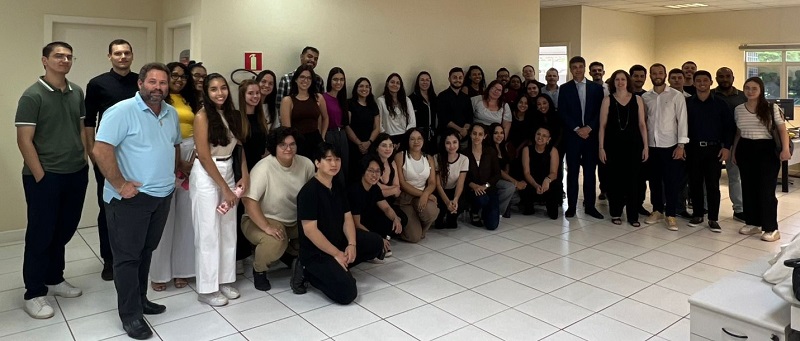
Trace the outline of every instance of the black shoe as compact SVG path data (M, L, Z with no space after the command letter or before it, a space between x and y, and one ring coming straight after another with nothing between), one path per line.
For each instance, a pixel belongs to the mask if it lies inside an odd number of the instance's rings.
M112 281L113 279L113 266L112 262L106 261L105 263L104 261L103 269L101 273L101 278L106 281Z
M151 338L153 334L150 328L142 317L138 319L133 321L127 322L123 322L123 328L129 337L139 340L143 340Z
M266 275L266 272L257 272L256 273L255 268L252 273L253 274L254 286L257 290L263 291L267 291L271 289L271 284Z
M606 200L607 198L607 196L605 192L601 192L598 197L598 200Z
M693 215L688 212L689 211L684 210L684 211L678 213L678 216L683 217L681 218L689 219L693 218Z
M143 314L148 315L154 315L163 313L166 309L166 305L161 305L150 301L145 298L142 303L143 313Z
M597 219L604 219L604 216L599 212L596 209L592 208L593 209L588 209L585 211L586 215L590 216Z
M444 219L439 219L437 218L434 223L433 226L434 229L444 229L446 228L445 224Z
M502 215L503 218L511 218L511 211L510 204L509 206L505 212Z
M471 223L473 226L480 227L484 227L484 225L480 218L480 216L476 213L471 213Z
M570 218L575 217L576 213L576 209L573 207L569 207L565 213L565 217Z
M745 222L745 217L744 212L740 212L738 213L734 213L733 216L734 220L736 220L740 222Z
M294 294L301 295L307 293L307 289L306 284L304 278L304 269L298 258L295 259L292 265L292 275L290 281L290 286Z
M640 206L640 208L638 210L638 214L641 215L646 216L650 216L651 214L651 212L647 210L647 209L642 206Z
M701 225L704 221L703 217L692 217L689 222L687 226L694 227Z
M547 213L548 217L552 220L556 220L558 217L558 211L556 210L552 211L548 211Z
M535 209L533 204L527 205L528 204L524 205L522 210L522 214L527 216L532 215L535 213Z

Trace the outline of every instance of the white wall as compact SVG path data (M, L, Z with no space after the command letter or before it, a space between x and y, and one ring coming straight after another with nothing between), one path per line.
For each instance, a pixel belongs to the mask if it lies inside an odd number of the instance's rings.
M591 7L583 6L581 21L581 53L588 63L599 61L603 63L607 78L616 70L621 69L628 71L633 64L640 64L647 67L655 61L654 47L655 43L655 18L651 16L609 10Z
M305 45L317 46L321 53L316 71L324 77L333 66L340 66L346 71L349 87L358 77L366 76L372 81L374 93L381 95L387 75L394 71L402 75L409 93L418 71L428 70L431 74L438 92L447 87L447 71L454 66L468 67L471 63L481 65L489 80L494 79L496 70L504 66L518 74L524 64L537 64L539 40L539 1L515 0L502 0L466 3L455 0L408 0L400 2L359 0L339 1L315 1L311 0L277 1L240 0L234 8L223 1L203 0L199 23L202 37L200 58L208 67L210 72L219 72L228 76L232 70L243 67L243 51L262 51L264 55L264 67L274 70L279 76L295 69L299 64L299 54Z

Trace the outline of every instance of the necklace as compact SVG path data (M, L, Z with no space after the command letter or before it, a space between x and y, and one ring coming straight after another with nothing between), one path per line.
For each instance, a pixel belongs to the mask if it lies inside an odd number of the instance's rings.
M615 106L617 114L618 128L619 126L620 131L625 131L627 128L629 124L630 113L629 112L629 107L625 106L626 117L624 126L623 126L621 118L621 114L619 108L619 103L616 99L616 96L615 98ZM630 99L633 100L633 98Z

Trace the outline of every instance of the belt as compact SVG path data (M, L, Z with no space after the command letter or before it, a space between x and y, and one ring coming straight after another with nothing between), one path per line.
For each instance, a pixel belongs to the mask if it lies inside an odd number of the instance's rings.
M328 131L333 131L337 132L343 130L343 127L337 127L335 128L328 128Z
M215 156L214 161L226 161L231 159L232 157L232 155L230 155L226 157L216 157Z
M691 143L693 144L700 147L715 146L719 145L721 144L717 141L698 141L700 142Z

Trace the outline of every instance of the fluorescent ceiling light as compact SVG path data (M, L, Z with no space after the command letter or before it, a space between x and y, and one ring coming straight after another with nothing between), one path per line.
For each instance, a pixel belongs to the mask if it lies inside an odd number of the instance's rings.
M708 7L708 5L701 3L686 3L688 4L670 5L665 6L663 7L674 9L692 8L703 7Z

